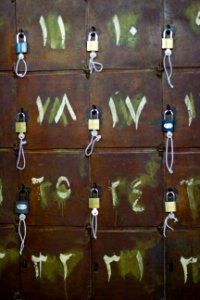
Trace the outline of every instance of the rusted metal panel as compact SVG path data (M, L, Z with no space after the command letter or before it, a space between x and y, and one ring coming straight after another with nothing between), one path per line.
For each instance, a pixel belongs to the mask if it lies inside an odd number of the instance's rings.
M162 188L163 184L162 179L162 171L161 160L156 151L141 151L129 151L103 152L97 151L93 154L91 164L91 180L102 188L102 195L99 212L99 222L100 226L156 226L162 221Z
M177 193L177 210L176 215L179 220L179 224L183 225L185 224L189 225L200 224L200 205L199 201L200 189L200 172L199 168L200 158L200 152L197 150L188 150L183 152L175 152L174 169L174 173L169 175L166 171L165 178L165 186L169 188L174 188Z
M76 230L61 228L39 228L28 227L27 232L27 237L24 254L22 258L22 263L25 261L24 268L21 268L22 290L22 297L24 300L47 299L51 300L58 299L86 299L89 293L90 277L90 260L91 258L88 243L88 238L84 230Z
M58 74L56 75L45 74L41 75L27 76L25 79L18 82L18 108L23 107L25 112L27 112L27 135L26 133L27 143L26 148L33 149L41 148L45 149L54 148L84 148L88 140L87 114L87 110L89 107L89 95L87 85L88 83L84 75L72 74ZM27 90L31 91L27 94Z
M200 237L199 230L188 229L184 229L184 230L172 232L168 236L166 249L167 253L166 269L167 279L167 300L173 300L178 298L185 299L189 299L194 300L199 299L200 295L199 285L200 279L200 254L199 247Z
M13 223L15 220L16 215L15 214L15 202L16 198L17 182L17 174L15 166L16 158L14 152L0 149L0 154L0 223Z
M44 151L36 152L26 152L26 157L27 165L24 171L19 174L19 182L24 185L31 188L30 201L30 212L27 218L27 223L33 225L56 225L79 226L85 226L88 219L89 219L88 200L88 163L83 154L78 151L77 152L61 151L62 150L49 152Z
M173 77L174 90L169 88L169 87L165 85L164 92L164 102L165 108L168 103L174 111L175 119L174 145L176 147L200 147L200 133L199 128L200 116L197 112L200 110L199 91L199 87L198 82L200 78L200 71L184 71L186 72L175 71Z
M0 147L13 147L16 137L15 131L15 127L16 107L16 101L15 103L16 95L16 91L15 82L11 75L2 75L1 73L0 79L1 101L1 105L2 109L0 111L1 128L0 133Z
M27 34L29 46L29 50L26 56L28 64L28 70L62 70L67 68L72 69L83 69L85 62L85 27L86 5L84 1L80 0L75 1L71 0L67 1L56 1L52 2L51 0L44 1L34 0L34 10L33 8L31 0L21 0L16 2L17 14L17 25L18 29L22 28Z
M0 35L1 45L0 66L0 70L12 70L15 59L15 28L15 4L10 1L5 0L1 0L0 3Z
M94 300L113 299L119 300L124 299L151 299L161 299L163 296L163 245L162 240L159 235L155 230L143 231L130 230L118 231L99 231L97 240L92 243L93 262L93 280L92 280Z
M1 284L0 293L0 298L5 300L16 299L14 298L20 290L19 281L19 260L18 245L17 232L14 226L2 226L1 224L0 229L0 280Z
M97 105L102 113L102 122L100 132L102 139L96 146L103 147L157 147L162 141L162 136L160 114L162 110L162 94L160 82L160 79L155 76L154 73L149 71L145 72L123 72L99 74L93 75L90 80L90 98L91 104Z
M198 67L200 63L199 53L200 49L199 35L200 33L200 10L199 1L195 0L189 0L181 1L177 2L177 1L170 0L165 2L165 24L173 24L175 27L175 38L173 60L174 66L185 67L189 67L193 66Z
M157 0L153 2L154 3L129 0L126 3L120 0L113 0L103 4L102 1L95 0L89 2L90 15L89 16L89 22L90 26L95 26L99 36L100 50L98 54L98 59L103 63L105 68L142 68L157 65L161 58L160 44L161 42L161 35L160 31L162 14L162 1Z

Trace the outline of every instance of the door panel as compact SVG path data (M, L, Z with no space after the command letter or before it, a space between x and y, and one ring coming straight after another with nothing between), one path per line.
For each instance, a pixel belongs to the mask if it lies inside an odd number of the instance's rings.
M161 160L158 156L157 152L153 151L146 152L142 151L135 152L131 151L123 152L98 152L96 151L92 158L91 166L92 166L91 180L102 188L102 197L99 212L99 220L100 226L156 226L162 221L162 201L161 197L162 193L162 173Z
M102 113L102 125L100 131L102 139L95 147L150 147L154 146L157 147L162 141L162 136L160 114L162 107L161 86L159 86L160 79L155 76L153 72L145 71L147 72L122 72L101 74L93 75L91 79L90 97L91 105L95 104L99 107Z
M85 226L88 219L89 219L88 202L88 163L83 154L79 152L58 151L51 152L42 151L38 152L27 152L26 155L27 166L23 173L19 174L19 181L25 185L31 188L30 201L30 212L27 218L28 225L50 225Z
M103 63L105 68L142 68L156 65L160 62L161 56L160 44L161 42L160 28L161 24L161 18L162 2L158 0L153 2L145 1L145 2L129 0L125 3L119 0L101 1L101 3L97 0L89 2L90 15L89 22L90 27L95 26L99 36L100 52L99 50L98 57L99 61Z
M89 107L89 95L87 87L87 81L83 75L72 74L68 75L51 75L53 74L45 75L26 76L26 85L21 80L18 85L18 107L23 107L27 114L27 143L26 148L32 149L43 148L47 149L64 148L76 148L85 147L88 139L87 114L87 110ZM27 90L29 91L27 95Z
M176 231L172 233L169 233L167 241L167 264L166 268L167 276L167 299L172 300L176 299L180 297L184 300L188 299L195 300L200 297L199 285L200 277L200 264L199 259L200 257L199 240L200 239L199 230L186 229L183 231Z
M50 0L44 1L34 0L34 10L32 7L32 0L21 0L17 2L17 27L23 29L27 34L29 46L29 51L26 57L28 64L28 70L32 71L35 70L53 70L74 69L83 69L85 62L85 28L86 6L84 1L79 0L75 1L71 0L65 1L57 1L53 2Z
M85 230L69 230L65 228L54 228L40 229L28 227L27 236L23 258L26 263L26 268L21 268L22 280L23 299L27 300L44 299L54 300L57 299L62 300L69 299L87 299L90 281L89 279L90 271L90 253L88 245L88 238L84 231Z
M136 231L132 230L116 231L105 230L98 233L98 240L93 242L92 246L93 260L93 299L103 300L114 299L118 300L125 299L133 299L133 294L135 299L161 299L163 295L162 286L163 268L162 270L163 248L162 240L157 232L153 230L147 231Z
M200 73L198 71L190 72L182 72L178 71L174 73L173 78L174 90L170 89L169 87L165 85L164 92L164 101L165 107L169 104L172 108L174 112L175 118L174 147L200 147L200 134L199 130L200 118L199 114L200 106L200 101L198 81L200 77Z

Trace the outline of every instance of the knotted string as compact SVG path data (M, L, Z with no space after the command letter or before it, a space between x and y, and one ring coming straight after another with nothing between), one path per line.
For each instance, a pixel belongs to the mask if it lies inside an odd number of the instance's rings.
M173 173L173 169L171 168L173 168L174 160L174 149L173 140L172 136L173 136L172 132L168 131L166 137L166 153L165 155L166 167L169 173L171 174ZM169 146L170 144L171 152L171 157L170 166L169 163Z
M89 66L89 70L92 75L93 71L100 72L103 70L103 64L99 63L100 62L95 62L94 59L97 56L95 52L91 52L90 55L89 64L88 68Z
M93 132L91 134L91 139L88 145L85 150L85 155L88 157L92 155L95 143L99 141L101 139L101 135L96 134L95 136Z
M15 72L17 76L22 78L26 76L25 75L27 74L27 65L25 59L24 61L24 56L21 52L18 56L18 58L17 63L15 68ZM20 73L19 72L19 67L21 61L24 65L24 72Z
M165 52L165 54L163 60L163 64L167 79L168 83L171 88L174 88L173 84L171 83L171 79L173 72L172 67L172 63L171 59L172 51L170 49L166 49ZM166 65L166 58L168 59L169 71L169 73Z
M168 214L164 221L163 230L163 235L166 239L166 229L168 228L173 231L175 230L170 226L168 224L168 220L170 219L174 221L174 222L178 222L178 219L175 217L174 212L173 214L172 212Z
M26 161L24 152L23 145L25 145L27 142L21 138L19 138L20 140L20 144L19 148L17 161L16 166L17 169L21 170L25 169L26 165ZM20 165L20 161L22 157L22 163L23 161L21 168Z
M22 255L23 250L25 245L26 233L26 221L25 223L26 216L24 214L20 214L19 216L18 231L21 242L19 254ZM23 223L24 230L24 234L22 237L22 233L21 228Z

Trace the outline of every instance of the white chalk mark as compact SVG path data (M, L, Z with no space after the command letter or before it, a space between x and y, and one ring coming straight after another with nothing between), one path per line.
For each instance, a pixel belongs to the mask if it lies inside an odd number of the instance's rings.
M59 257L63 265L64 271L64 280L66 280L68 273L67 261L74 255L72 253L68 254L63 254L61 253Z
M120 256L115 256L117 255L110 256L104 255L103 259L106 265L108 276L108 282L110 281L112 272L111 269L111 263L114 262L119 262L120 258Z
M191 257L187 259L181 256L180 258L180 262L182 266L184 274L184 283L186 284L188 277L188 265L191 264L197 263L198 259L199 258Z
M115 104L113 99L112 96L109 100L109 107L112 115L113 123L113 129L119 120Z
M192 96L190 98L187 94L185 97L185 104L187 108L188 114L188 126L190 127L192 123L193 119L197 118L196 117L196 112L195 107L194 100Z
M60 176L57 181L56 187L56 191L59 197L64 200L69 198L71 194L70 184L68 178L64 176ZM59 189L63 182L67 182L66 183L68 187L69 188L65 190L67 191L60 191Z
M47 43L47 42L48 35L47 28L45 20L43 16L41 16L39 22L41 27L43 39L43 47L45 47Z
M127 96L125 102L133 120L135 124L136 130L138 129L138 124L141 113L144 108L145 104L146 106L147 101L145 96L143 96L138 107L136 113L135 111L132 104L130 99L129 96Z
M49 256L44 256L40 253L41 254L37 257L33 255L32 254L31 259L34 264L36 278L40 277L41 279L42 275L42 263L47 261L47 257ZM38 265L39 263L39 267L38 269Z
M33 185L37 184L41 184L44 180L44 176L39 178L34 178L33 176L32 180L32 184L35 184Z
M118 181L112 182L111 187L111 189L110 187L112 193L112 197L113 207L117 207L118 203L119 199L118 201L118 196L116 190L117 188L120 184L120 180L116 180Z
M144 268L143 259L141 254L140 251L138 251L136 256L136 260L137 259L140 272L140 276L139 281L141 281L143 277L144 272Z
M62 45L62 49L65 49L65 41L66 37L65 26L63 20L61 16L59 16L57 20L59 27L61 35Z
M137 32L137 29L133 26L132 26L129 31L133 36L135 36Z
M200 11L198 11L195 21L196 25L199 26L200 26Z
M116 43L117 47L119 45L121 32L120 31L120 26L119 19L117 15L114 15L113 20L113 22L115 30L116 39Z
M0 178L0 205L2 205L3 201L3 188L2 181Z
M66 94L64 94L61 105L60 106L55 117L55 123L59 123L58 122L60 119L63 113L65 106L66 105L70 115L72 119L73 120L75 121L77 119L74 111L70 103Z
M44 119L45 114L50 102L50 98L48 97L44 105L43 106L42 101L39 95L36 100L36 104L38 109L39 114L37 120L38 123L41 124L42 124L42 123Z
M2 259L7 255L5 253L0 252L0 259Z
M139 196L137 198L133 203L132 206L132 210L137 213L138 212L142 212L144 211L144 207L142 205L138 205L138 203L142 195L142 191L137 188L137 187L143 183L141 182L143 181L139 180L135 182L132 188L132 193Z

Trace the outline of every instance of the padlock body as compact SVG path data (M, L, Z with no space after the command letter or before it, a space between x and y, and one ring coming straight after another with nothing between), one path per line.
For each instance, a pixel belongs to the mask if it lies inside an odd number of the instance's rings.
M91 130L99 130L100 128L100 123L99 119L89 119L88 122L88 129Z
M28 49L27 43L25 42L18 42L20 43L16 43L16 53L27 53Z
M162 131L165 132L170 132L168 131L173 132L174 132L174 121L170 120L163 120L162 123Z
M162 49L173 49L173 38L162 38Z
M16 133L25 133L26 131L26 122L17 122L16 121L15 126Z
M25 200L17 200L16 203L16 213L19 214L28 214L29 212L29 201Z
M91 209L95 208L99 208L100 206L100 198L89 198L89 208Z
M176 212L176 202L174 201L166 201L165 204L165 212L169 213L172 212Z
M88 40L87 43L87 51L95 51L95 52L99 50L98 47L98 41L96 40Z

